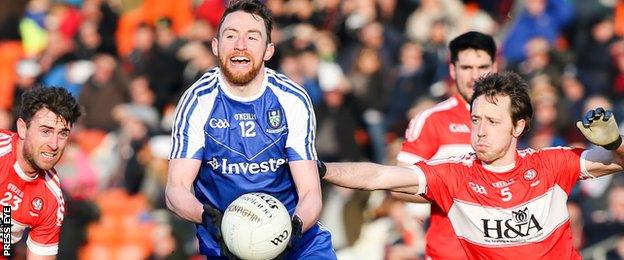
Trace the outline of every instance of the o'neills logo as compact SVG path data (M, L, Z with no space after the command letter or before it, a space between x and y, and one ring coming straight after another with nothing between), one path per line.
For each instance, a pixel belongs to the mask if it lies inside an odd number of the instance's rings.
M528 208L524 208L516 211L512 211L512 219L482 219L484 236L491 239L506 239L499 242L516 242L513 240L506 240L509 239L513 239L524 238L537 233L543 229L543 228L533 214L528 213Z

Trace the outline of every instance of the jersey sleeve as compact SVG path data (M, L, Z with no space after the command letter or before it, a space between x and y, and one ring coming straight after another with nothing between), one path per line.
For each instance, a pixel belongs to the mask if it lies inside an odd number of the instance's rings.
M58 252L58 243L60 234L60 230L61 226L57 224L57 219L56 214L48 214L42 222L42 223L36 226L32 227L28 235L27 244L28 248L33 252L39 255L56 255Z
M50 174L46 173L46 186L49 190L43 198L44 204L44 209L40 214L41 218L32 225L28 234L27 245L30 250L31 251L39 255L56 255L58 252L58 245L61 228L64 218L65 209L63 196L58 185L58 179L55 174Z
M421 113L413 118L410 122L405 134L405 140L397 157L397 160L408 164L412 164L422 160L430 159L436 152L439 146L439 142L437 136L436 126L431 118L426 116Z
M554 174L555 182L569 194L576 182L584 177L581 171L581 155L584 150L580 148L557 147L555 148L549 148L540 150L540 154L539 158L546 169L546 172L551 172Z
M285 111L288 128L288 135L286 143L286 150L289 161L306 160L316 160L317 156L315 148L315 137L316 121L314 111L309 97L305 94L301 94L301 96L294 96L290 98L280 100Z
M424 178L424 183L419 183L420 187L424 184L424 189L419 189L423 193L417 194L422 196L426 199L435 203L446 212L449 210L453 202L453 191L459 181L457 171L453 164L441 162L441 160L435 160L433 161L421 161L416 164L422 171ZM421 177L419 181L423 180ZM434 163L440 162L439 164Z
M192 87L182 96L177 106L175 111L172 129L171 140L172 144L170 148L169 159L173 159L188 158L201 160L204 152L205 137L204 126L208 116L203 107L205 104L201 103L199 97Z

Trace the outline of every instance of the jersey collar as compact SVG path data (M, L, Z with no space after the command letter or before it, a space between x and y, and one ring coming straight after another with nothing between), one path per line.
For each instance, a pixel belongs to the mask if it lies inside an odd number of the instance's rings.
M268 81L267 73L267 69L265 66L264 71L264 77L259 90L257 94L247 97L242 97L238 96L231 92L227 89L225 81L222 77L221 69L219 68L218 67L219 74L218 72L219 87L223 92L225 95L234 100L242 102L250 102L255 100L259 98L263 94L267 87Z
M38 176L38 172L34 177L29 177L22 169L19 165L17 161L16 161L13 166L14 169L18 176L23 180L27 182L31 182L35 180Z
M456 99L459 105L460 106L465 107L467 111L470 111L470 104L465 100L464 99L459 93L456 93L453 97Z

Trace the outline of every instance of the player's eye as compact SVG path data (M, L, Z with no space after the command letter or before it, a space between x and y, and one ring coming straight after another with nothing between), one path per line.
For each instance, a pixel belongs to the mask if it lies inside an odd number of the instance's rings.
M478 118L471 118L471 121L473 125L474 125L478 124L479 120Z
M69 136L69 132L65 131L59 133L59 137L63 139L67 139Z

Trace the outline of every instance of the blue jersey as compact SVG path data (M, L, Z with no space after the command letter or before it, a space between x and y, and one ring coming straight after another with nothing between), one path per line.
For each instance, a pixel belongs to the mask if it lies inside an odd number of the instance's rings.
M209 71L185 92L176 109L172 134L172 144L169 159L190 158L203 161L194 184L195 197L203 204L209 204L223 212L228 205L240 195L251 192L262 192L270 194L280 200L292 215L298 201L297 191L288 165L290 161L317 159L314 143L315 135L315 116L310 98L304 90L285 76L266 68L265 77L259 93L252 97L237 97L227 91L219 69L215 68ZM198 234L203 253L211 255L210 251L217 250L217 245L202 226L198 224Z

